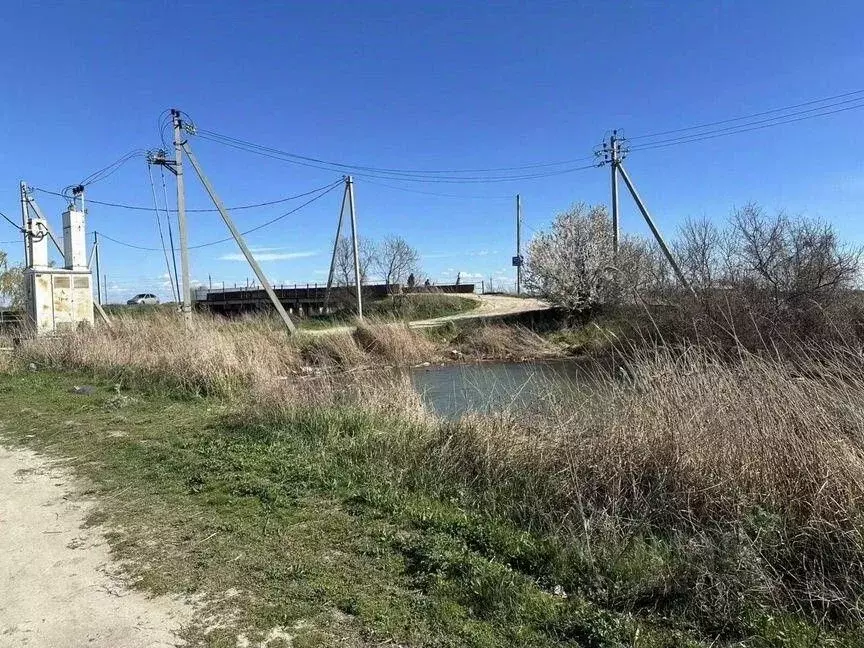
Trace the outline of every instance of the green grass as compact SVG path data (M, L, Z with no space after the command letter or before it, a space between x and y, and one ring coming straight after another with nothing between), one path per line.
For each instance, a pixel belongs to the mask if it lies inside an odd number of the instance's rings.
M298 410L276 422L258 422L217 399L182 398L170 393L126 391L81 374L28 372L0 376L0 438L62 459L89 483L89 494L101 503L90 522L106 524L112 549L136 579L136 586L154 593L183 593L200 597L205 607L200 622L185 632L191 646L234 647L239 631L258 639L276 625L288 629L296 646L379 645L389 642L415 646L629 646L652 647L709 645L715 635L739 646L861 646L854 636L823 632L798 617L754 609L729 617L736 629L708 628L709 613L722 620L728 609L686 615L688 592L669 591L677 570L708 565L724 556L719 551L688 563L687 544L675 545L657 537L635 538L623 549L590 564L581 545L565 543L485 510L469 485L436 473L431 458L448 431L343 408ZM98 386L94 395L71 394L69 389L84 383ZM226 626L208 632L215 616ZM722 577L711 586L724 587Z
M440 293L419 293L391 296L374 303L370 311L371 315L408 321L430 319L454 315L470 311L478 307L480 301L452 294Z

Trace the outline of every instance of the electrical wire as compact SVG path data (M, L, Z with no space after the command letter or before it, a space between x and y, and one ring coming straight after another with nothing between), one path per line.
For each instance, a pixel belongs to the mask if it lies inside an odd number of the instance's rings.
M175 278L171 272L171 266L169 260L168 251L166 246L161 222L161 218L152 173L152 165L148 163L148 172L154 204L154 209L158 233L164 257L166 264L166 268L173 295L179 300L179 292L176 287ZM167 200L165 206L167 210Z
M391 174L415 176L435 176L445 174L483 173L502 173L510 171L525 171L573 164L591 159L590 156L574 159L506 167L436 170L402 169L378 167L341 163L292 153L225 135L211 130L203 129L197 129L195 134L215 141L219 140L257 149L300 161L333 167L346 171L355 170L374 173Z
M160 170L161 180L163 191L166 220L168 231L174 275L174 282L177 289L177 298L179 304L180 296L179 277L177 267L177 257L174 244L173 227L170 216L168 197L164 171L164 165L160 165Z
M2 212L0 212L0 216L4 219L21 233L24 233L25 231L21 226L13 221L7 216Z
M88 176L79 183L82 186L89 186L107 178L121 168L127 162L139 156L144 156L147 152L142 149L136 149L131 151L112 163Z
M352 172L359 177L370 179L399 180L414 182L450 182L454 183L473 182L502 182L535 179L590 168L594 165L562 169L558 167L590 159L586 157L572 160L503 167L467 169L433 170L403 169L348 164L294 153L240 139L206 129L197 129L196 134L205 139L241 150L303 166L321 169L333 169ZM842 111L829 109L851 104L850 109L863 108L864 89L849 92L737 117L682 128L650 133L630 138L630 141L655 139L662 136L679 133L691 133L684 136L639 144L638 148L664 144L683 143L725 134L754 130L754 126L787 124L805 115L823 116ZM545 169L549 171L516 175L509 172L535 170ZM468 173L491 173L495 176L469 176ZM705 130L726 124L736 124L725 128ZM766 119L755 119L771 115Z
M864 108L864 102L855 105L821 112L814 114L805 114L813 111L804 111L800 113L793 113L782 118L777 118L773 120L763 120L742 124L732 129L728 128L702 133L697 133L688 137L673 138L668 140L661 140L657 142L649 142L643 145L638 145L629 149L631 151L641 151L662 148L695 142L748 132L835 114Z
M787 106L727 119L681 128L674 129L639 135L626 138L632 141L656 137L683 132L702 129L734 122L748 120L766 115L789 111L806 106L814 105L848 97L864 95L864 90L858 90L849 92L819 99L812 100Z
M230 211L239 211L260 208L288 202L311 195L332 186L329 184L299 194L273 200L252 204L236 206L227 208ZM88 204L92 204L136 211L144 211L148 212L153 211L151 207L96 200L87 198ZM60 192L56 192L42 188L36 187L29 187L33 191L37 191L45 194L64 198L68 199L68 196ZM219 211L214 208L207 208L191 209L187 208L186 213L212 213ZM342 182L341 178L332 184L338 184ZM168 211L176 213L178 209L174 208Z
M244 236L269 226L293 214L327 195L337 187L342 181L329 186L323 192L293 209L283 214L240 233ZM148 247L130 243L117 239L105 234L100 231L99 236L125 247L146 251L154 251L158 252L160 248ZM233 240L233 236L188 247L188 249L199 249L215 245Z
M364 178L364 183L370 184L395 190L412 193L419 194L443 197L469 199L500 200L512 200L513 194L505 195L482 195L460 194L455 194L435 192L398 186L389 184L368 178Z
M331 171L350 171L358 177L389 180L431 183L484 183L507 182L543 178L570 173L595 167L595 164L519 175L485 176L440 176L404 171L385 171L370 167L365 167L320 161L273 148L199 129L196 134L203 139L222 144L243 151L301 166ZM592 155L571 162L593 159ZM564 163L548 163L552 165L559 165ZM370 172L365 169L375 169Z

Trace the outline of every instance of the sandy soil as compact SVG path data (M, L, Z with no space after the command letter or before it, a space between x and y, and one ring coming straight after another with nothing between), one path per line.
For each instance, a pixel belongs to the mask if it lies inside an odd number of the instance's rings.
M32 452L0 448L0 648L165 648L185 645L174 633L192 616L189 607L168 598L153 599L125 587L120 579L112 574L113 566L102 532L98 527L82 528L86 515L94 504L73 496L74 485L69 476Z

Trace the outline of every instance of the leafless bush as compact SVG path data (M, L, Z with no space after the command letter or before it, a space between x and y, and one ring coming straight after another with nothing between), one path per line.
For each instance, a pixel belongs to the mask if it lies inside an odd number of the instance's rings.
M830 224L801 217L793 218L781 212L772 216L754 203L734 211L728 225L722 229L705 220L689 221L682 227L675 246L684 271L701 298L701 313L691 312L691 316L711 325L700 329L702 334L714 337L721 333L736 338L751 348L758 344L770 346L775 341L803 340L819 337L847 338L855 336L861 314L861 304L855 294L861 270L861 249L842 244Z

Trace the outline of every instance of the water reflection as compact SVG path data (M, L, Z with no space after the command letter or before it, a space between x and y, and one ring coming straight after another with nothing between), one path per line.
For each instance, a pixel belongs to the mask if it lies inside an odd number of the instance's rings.
M413 369L412 381L429 409L440 416L447 418L457 418L469 412L489 413L507 408L530 409L544 400L587 388L596 378L597 366L588 363L571 360L517 363L493 363L435 366Z

